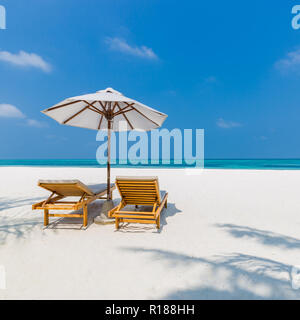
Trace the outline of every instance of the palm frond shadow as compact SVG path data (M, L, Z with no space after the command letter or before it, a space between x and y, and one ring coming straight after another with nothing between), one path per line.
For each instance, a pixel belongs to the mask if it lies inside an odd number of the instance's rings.
M0 211L6 210L7 209L21 207L27 205L31 205L35 202L41 201L45 199L45 197L26 198L8 198L0 197Z
M41 218L34 218L26 219L26 221L22 218L11 219L5 215L0 216L0 245L5 244L8 238L17 240L24 239L30 234L37 225L41 225ZM33 204L34 202L41 201L45 197L24 198L20 197L16 198L8 198L0 197L0 212L8 209L25 207Z
M41 225L41 221L38 220L40 219L32 219L28 220L25 222L22 220L19 222L12 223L11 220L6 217L1 217L0 222L0 245L1 245L5 244L8 238L11 237L11 239L17 239L15 240L25 239L33 230L36 226Z
M241 238L252 239L264 245L271 246L279 247L285 249L300 249L300 240L292 237L277 233L265 230L262 230L245 226L236 225L232 224L217 224L216 226L224 230L232 236L236 238Z
M222 256L218 256L214 259L191 256L184 254L158 249L130 248L122 248L122 250L127 250L135 252L145 252L149 254L152 261L156 260L165 262L170 272L180 266L180 271L185 266L195 265L208 266L211 274L216 275L224 274L224 282L230 285L230 287L218 287L217 285L220 280L216 278L216 282L211 285L198 285L202 278L199 274L199 279L195 279L196 286L187 288L171 290L167 295L160 297L162 299L241 299L300 299L300 293L292 289L290 273L292 266L273 260L255 256L238 253Z

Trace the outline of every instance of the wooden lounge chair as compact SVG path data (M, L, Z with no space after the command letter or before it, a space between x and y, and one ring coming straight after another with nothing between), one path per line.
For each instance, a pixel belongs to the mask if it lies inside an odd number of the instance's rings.
M156 224L158 230L160 227L160 214L164 206L167 207L167 201L168 193L162 193L159 189L158 177L116 177L116 185L120 194L122 199L119 205L109 211L109 216L115 218L115 223L117 230L119 227L119 222L131 222ZM132 205L152 206L152 211L121 211L127 205Z
M78 180L40 180L38 183L39 186L51 192L51 194L46 200L32 205L32 210L44 210L44 226L49 225L49 217L60 217L83 218L83 226L86 228L88 219L87 205L97 199L106 199L107 188L107 184L86 185ZM83 208L83 214L50 214L48 210L78 210ZM67 197L79 197L79 201L60 201ZM115 189L115 185L112 184L110 189L111 193Z

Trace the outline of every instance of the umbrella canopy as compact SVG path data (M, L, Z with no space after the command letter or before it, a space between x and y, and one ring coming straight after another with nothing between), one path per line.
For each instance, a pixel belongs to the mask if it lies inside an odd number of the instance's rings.
M108 122L112 120L111 129L115 131L124 130L124 126L120 126L120 122L126 121L129 130L144 130L148 131L160 127L168 116L139 102L130 98L126 97L119 92L111 88L106 89L98 91L95 93L72 97L64 100L50 108L42 111L45 114L62 124L66 125L79 127L97 130L108 129Z
M98 91L94 93L68 98L53 106L42 111L43 113L57 121L61 124L78 127L99 130L108 130L108 152L107 175L107 197L109 200L111 196L110 191L110 131L133 130L143 130L148 131L160 127L168 116L133 99L126 97L119 92L111 88L106 89ZM128 127L120 125L125 120Z

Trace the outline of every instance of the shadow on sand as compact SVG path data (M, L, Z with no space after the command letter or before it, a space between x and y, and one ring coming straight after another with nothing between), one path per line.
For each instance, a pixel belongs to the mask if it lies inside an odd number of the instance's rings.
M18 218L13 218L6 216L0 216L0 245L5 244L9 236L13 239L25 239L28 235L37 225L41 225L41 219L37 218L26 219L22 217ZM0 212L8 209L15 208L32 205L35 202L40 201L44 199L44 197L26 198L6 198L0 197Z
M262 230L257 229L245 226L241 226L232 224L217 224L216 226L223 229L227 232L232 236L236 238L246 238L255 240L259 242L264 245L271 246L275 246L280 247L284 249L300 249L300 240L295 238L276 233L270 231Z
M26 198L11 198L7 199L7 198L0 197L0 211L6 210L7 209L20 207L28 205L32 205L35 202L41 201L45 199L45 197Z
M199 279L195 278L195 287L175 290L164 296L158 298L167 299L300 299L300 293L292 289L290 280L290 274L291 266L277 261L239 253L223 256L217 256L216 259L209 259L182 254L164 250L154 249L132 248L127 248L127 250L135 252L147 252L150 256L151 260L164 261L167 265L169 272L175 271L178 266L181 271L184 266L198 265L207 268L212 281L210 281L211 285L198 285L204 275L199 275ZM225 285L220 285L220 281L224 282ZM215 282L212 280L215 274Z
M6 243L6 241L10 236L15 239L25 239L28 235L37 225L41 225L41 222L37 220L33 219L27 220L27 218L25 223L22 219L17 219L21 222L11 223L11 219L9 219L6 217L1 217L0 220L0 245L2 245Z
M34 230L35 227L39 226L39 228L43 226L43 210L37 210L36 212L37 218L33 218L29 219L21 217L13 218L5 216L0 217L0 245L5 244L9 238L15 240L26 239L30 233ZM47 227L44 227L44 229L52 229L55 231L63 229L79 230L86 229L93 223L94 217L98 215L101 210L103 204L103 200L97 200L92 203L88 206L88 210L89 214L88 219L88 226L84 228L82 218L51 218L50 223ZM1 203L0 208L7 209L9 204L12 204L8 207L19 207L27 205L30 205L36 201L39 201L45 197L41 198L24 199L17 201L13 200L7 201Z

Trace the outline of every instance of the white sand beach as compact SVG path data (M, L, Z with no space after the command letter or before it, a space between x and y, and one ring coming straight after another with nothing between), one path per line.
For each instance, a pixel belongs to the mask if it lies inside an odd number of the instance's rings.
M155 225L127 224L116 232L114 225L99 226L91 223L86 231L81 229L82 219L64 219L55 224L56 218L51 218L51 225L44 230L42 212L30 210L33 203L45 199L49 193L37 186L38 179L79 179L86 183L105 182L106 170L95 168L70 168L2 167L0 171L0 265L6 269L6 289L0 289L0 299L265 299L300 299L300 291L291 287L291 268L300 264L300 204L299 191L300 171L262 170L205 170L199 175L187 175L185 169L112 169L112 179L117 175L158 175L161 189L169 192L168 209L163 211L161 221L161 230L157 231ZM89 206L90 223L101 207L102 199ZM114 191L114 200L117 204L120 196Z

